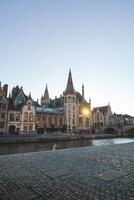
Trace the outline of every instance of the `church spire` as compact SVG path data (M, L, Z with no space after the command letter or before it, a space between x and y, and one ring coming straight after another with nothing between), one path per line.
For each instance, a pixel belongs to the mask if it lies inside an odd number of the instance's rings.
M69 73L67 85L65 92L68 93L74 93L74 88L72 78L71 68L69 71Z
M41 105L47 107L50 101L49 96L47 84L46 85L46 86L44 94L41 98Z
M47 101L49 101L49 96L47 84L46 85L46 86L44 94L44 99Z

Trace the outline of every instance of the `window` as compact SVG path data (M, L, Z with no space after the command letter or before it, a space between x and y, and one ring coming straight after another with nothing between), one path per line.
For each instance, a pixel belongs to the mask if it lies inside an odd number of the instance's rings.
M60 128L62 125L62 117L61 119L60 117L59 122Z
M5 123L3 121L1 122L0 123L0 128L4 128Z
M68 102L71 102L71 96L68 97Z
M75 97L73 97L73 103L75 103Z
M30 113L29 116L29 122L33 122L33 113Z
M5 119L5 113L1 113L1 119Z
M16 121L20 121L20 113L16 113Z
M24 126L24 132L27 132L27 126Z
M40 116L37 116L36 120L38 124L39 122L40 124Z
M79 126L82 126L82 118L79 118Z
M28 113L26 111L24 114L24 122L27 122L28 120Z
M53 124L52 123L52 119L53 118L49 117L49 125Z
M6 105L2 105L2 110L6 110Z
M33 125L29 125L29 132L32 132L33 128Z
M86 127L89 127L89 118L86 118Z
M45 124L47 120L45 116L43 120L44 120L44 122Z
M28 106L28 110L32 109L31 108L31 104L29 102Z
M14 113L10 113L10 121L14 121L15 117Z
M54 118L54 125L57 126L57 118Z

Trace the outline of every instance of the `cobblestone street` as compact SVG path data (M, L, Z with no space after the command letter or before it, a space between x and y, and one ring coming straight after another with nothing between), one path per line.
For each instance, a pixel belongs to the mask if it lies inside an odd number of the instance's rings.
M86 147L71 149L51 151L28 153L5 156L0 156L0 200L74 200L134 200L134 143L130 143L126 144L122 144L105 146L91 147Z

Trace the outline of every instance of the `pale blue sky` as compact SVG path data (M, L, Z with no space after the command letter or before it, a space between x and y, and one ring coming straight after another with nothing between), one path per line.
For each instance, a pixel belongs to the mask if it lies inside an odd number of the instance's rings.
M113 111L119 113L126 113L134 115L134 94L133 90L134 62L134 0L0 0L0 79L3 83L8 83L10 91L14 85L22 85L26 94L31 92L34 99L40 98L44 91L46 82L48 83L50 97L58 96L65 90L69 68L71 67L75 89L81 92L81 85L83 81L85 85L85 96L87 100L90 98L92 99L92 106L102 106L110 102Z

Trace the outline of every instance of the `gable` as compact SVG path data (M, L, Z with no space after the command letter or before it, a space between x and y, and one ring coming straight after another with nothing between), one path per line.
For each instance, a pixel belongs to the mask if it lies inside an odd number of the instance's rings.
M24 103L24 102L26 98L24 93L22 89L21 89L18 94L15 98L14 101L15 106L16 105Z

